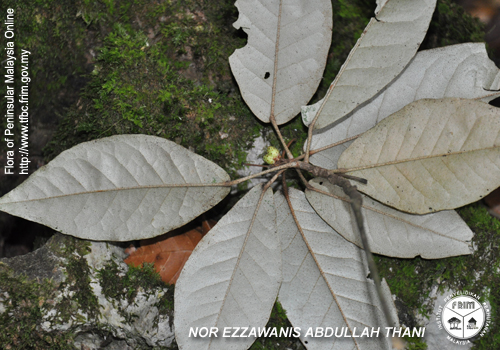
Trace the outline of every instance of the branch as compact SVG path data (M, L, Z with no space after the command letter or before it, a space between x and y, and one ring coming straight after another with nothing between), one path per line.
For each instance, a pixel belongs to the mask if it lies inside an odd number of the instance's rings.
M271 114L270 119L271 123L274 128L278 138L283 146L288 158L290 159L290 160L294 158L286 143L283 138L275 119L274 114Z
M382 293L380 277L370 249L365 229L362 211L362 196L357 190L356 186L354 186L346 179L334 173L330 170L323 169L304 162L299 162L299 166L300 168L309 172L315 176L326 178L331 183L342 188L344 192L350 199L351 208L354 214L355 220L360 236L366 256L370 273L372 278L375 283L376 290L387 322L392 327L395 323L390 312L388 302Z
M302 157L303 159L307 153L310 156L314 154L325 150L339 145L356 139L363 134L358 134L334 143L332 144L327 145L317 149L311 150L310 149L308 153L307 152L309 148L306 148L306 152ZM308 142L307 145L309 145L309 141L306 142Z
M259 177L266 174L278 171L284 169L295 168L297 167L299 162L291 161L293 162L288 162L284 164L276 166L274 166L269 169L256 174L251 175L238 179L235 180L222 183L213 184L209 184L209 186L231 186L236 185L245 181L249 180L253 178Z

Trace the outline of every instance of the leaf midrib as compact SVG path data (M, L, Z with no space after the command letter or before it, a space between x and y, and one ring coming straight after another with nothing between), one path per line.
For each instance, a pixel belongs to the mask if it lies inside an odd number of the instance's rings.
M446 153L441 153L433 155L421 156L422 157L409 158L397 160L381 163L369 164L361 166L349 168L343 168L336 170L336 172L349 173L362 170L370 169L387 166L412 162L429 159L460 155L461 154L478 152L492 150L500 147L500 145L495 145L488 147L469 150L464 150Z
M444 238L454 240L461 243L465 243L465 241L459 239L451 236L446 236L446 235L433 230L398 217L389 213L384 212L380 210L363 203L362 208L375 212L381 215L386 216L393 219L410 226L424 230L440 236ZM342 197L336 195L313 187L311 190L330 197L350 203L350 199Z
M123 187L108 189L89 191L78 192L51 196L21 200L16 201L0 202L0 206L4 204L12 204L30 202L40 201L58 198L68 197L75 196L91 194L95 194L111 192L119 191L136 190L145 190L167 188L199 187L230 187L223 182L221 183L199 183L177 184L146 185L142 186Z
M326 276L328 273L322 269L321 265L318 260L316 254L313 250L306 236L302 227L299 222L299 220L295 213L296 211L304 213L309 216L310 212L306 212L293 208L291 197L289 193L287 193L288 197L284 196L287 203L291 212L294 222L308 250L308 254L312 257L320 273L321 278L324 280L331 295L335 304L336 304L347 327L352 335L351 323L347 320L351 320L343 311L337 295ZM361 350L355 338L352 339L357 350ZM304 200L307 200L305 196L304 195Z

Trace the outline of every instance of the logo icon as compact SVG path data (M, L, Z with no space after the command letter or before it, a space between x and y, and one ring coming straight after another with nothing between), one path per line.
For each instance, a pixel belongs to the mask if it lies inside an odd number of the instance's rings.
M486 322L487 317L487 313L484 307L476 298L469 295L458 295L448 300L442 310L441 315L441 321L444 328L451 337L461 340L468 340L478 335L481 331Z

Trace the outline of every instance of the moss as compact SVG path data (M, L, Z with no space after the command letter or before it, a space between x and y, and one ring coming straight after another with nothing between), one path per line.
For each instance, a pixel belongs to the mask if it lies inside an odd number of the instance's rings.
M0 314L0 327L2 331L0 335L0 343L4 349L63 349L73 349L72 345L75 335L72 331L61 331L43 332L40 327L43 322L48 321L54 324L62 324L77 319L84 313L90 318L96 319L99 314L99 305L90 287L89 268L83 256L88 253L88 242L60 235L58 240L52 239L49 243L55 254L66 258L66 280L59 284L47 279L40 281L29 279L24 275L15 274L13 270L4 264L0 264L0 286L3 293L7 292L9 302L4 313ZM63 290L69 291L72 295L56 302L57 295L60 295ZM53 309L55 304L55 312L53 316L47 317L47 310Z
M21 48L31 52L29 59L29 71L31 79L29 95L30 116L33 122L55 125L55 122L76 99L77 95L85 80L83 76L87 68L85 51L88 40L85 22L74 18L78 8L78 3L70 0L48 1L50 0L22 2L6 0L1 8L14 8L15 24L15 53L19 61ZM20 69L18 64L16 71L16 81L20 82ZM1 110L6 110L6 101L2 98L0 105ZM0 40L4 48L6 40L2 34ZM4 151L4 142L0 147ZM21 133L16 132L16 137Z
M406 343L406 350L425 350L429 348L423 339L424 338L414 337L415 338L410 337L405 337L404 339Z
M90 285L91 279L91 271L84 256L90 252L90 242L63 235L58 235L58 239L49 241L50 249L65 260L65 271L66 279L57 288L63 298L56 303L56 314L47 319L53 324L64 324L73 321L82 322L91 321L99 325L100 307L99 302Z
M377 257L377 262L381 275L385 277L393 293L411 310L417 310L420 315L430 317L432 306L428 298L433 287L437 285L440 292L447 290L462 290L471 292L483 297L481 301L488 300L492 309L492 319L498 318L500 297L500 261L498 260L500 244L500 222L489 215L485 208L479 203L474 203L459 210L460 214L475 233L472 243L475 248L474 254L435 260L427 260L419 258L411 259L397 259L385 257ZM489 332L475 342L474 349L491 349L500 347L500 325L492 322Z
M462 7L451 0L439 0L436 7L428 32L419 50L434 48L469 42L480 42L484 41L484 27L481 23L478 18L471 17Z
M115 261L110 261L103 268L98 271L99 282L102 288L102 293L108 300L113 301L119 300L124 296L126 300L130 303L135 299L140 288L144 286L153 287L159 284L162 285L161 279L158 281L159 276L156 274L151 274L149 266L147 266L143 269L132 267L129 268L125 275L121 276L122 272Z
M119 311L122 316L126 318L128 314L117 301L125 298L129 304L133 304L138 292L143 290L148 296L148 291L156 290L158 288L162 288L168 287L167 292L163 294L157 304L159 314L169 316L170 320L173 321L173 297L174 287L166 284L162 281L160 275L156 271L153 264L144 264L139 267L129 266L124 275L114 260L112 260L101 269L97 271L100 285L101 285L103 294ZM127 320L130 322L134 320Z
M305 350L305 347L301 343L299 339L295 337L286 337L282 336L278 337L261 337L257 339L249 349L250 350L284 350L288 349L301 350ZM280 303L276 302L271 313L269 320L266 327L270 329L276 328L279 336L280 329L290 330L292 326L286 316L286 311L282 307Z
M49 334L43 334L39 332L38 327L43 314L42 310L53 298L55 294L52 282L48 280L41 281L41 283L31 280L24 276L15 276L12 270L2 263L0 263L0 279L1 291L0 298L4 297L8 293L9 304L3 306L7 308L0 315L0 328L3 330L0 333L0 343L3 349L73 349L70 345L73 335L69 332L53 332Z
M173 285L168 288L166 293L162 296L156 306L157 306L161 315L165 315L169 316L169 320L170 322L169 324L171 328L173 327L174 305L174 296L175 288ZM151 266L150 269L152 274L153 273L158 274L155 269Z
M500 254L500 221L490 215L485 208L478 203L476 203L459 210L460 214L475 233L473 243L476 250L466 263L462 272L463 277L457 274L459 284L458 287L462 289L471 291L487 299L491 306L491 319L496 320L500 319L500 262L498 258ZM500 347L500 324L497 322L492 322L488 333L475 342L473 349L478 350L495 349Z
M67 279L60 287L64 288L67 286L69 291L73 293L71 297L65 297L58 306L58 313L55 317L59 317L63 322L68 322L74 315L78 315L80 310L85 314L89 320L97 321L100 314L100 306L96 297L90 285L91 280L90 275L91 271L84 257L75 254L69 257L66 267Z
M82 10L90 27L99 26L103 34L94 70L90 76L79 104L69 110L68 115L45 152L49 159L66 149L81 142L110 135L138 133L160 136L174 141L195 151L231 171L240 167L245 158L244 150L249 147L262 128L248 109L238 94L233 93L235 86L230 74L227 57L238 47L245 43L228 24L228 15L236 19L236 9L232 2L216 1L207 6L194 1L182 1L154 4L136 1L123 8L120 17L109 11L118 7L89 4Z
M89 252L89 242L64 235L56 235L46 244L51 253L64 261L60 266L65 270L66 279L59 283L46 279L42 280L32 279L13 270L10 266L0 262L0 300L7 299L10 303L3 306L7 309L0 315L0 349L12 349L72 349L75 338L81 330L76 330L78 326L91 324L92 332L104 338L114 339L105 325L100 323L101 307L90 285L91 271L84 256ZM98 280L102 288L102 294L126 317L131 314L126 312L114 301L124 299L133 304L138 292L148 293L166 287L152 265L146 265L141 268L128 268L125 274L113 260L97 272ZM156 304L160 314L169 316L173 320L173 288L169 287L167 291ZM65 331L46 332L40 326L45 322L50 322L50 328L55 330L59 326L70 327ZM125 319L131 323L134 319ZM176 349L175 345L167 349Z

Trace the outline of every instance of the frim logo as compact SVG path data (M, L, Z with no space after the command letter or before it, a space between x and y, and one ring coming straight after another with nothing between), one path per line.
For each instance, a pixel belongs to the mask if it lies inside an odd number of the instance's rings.
M440 306L437 316L438 327L445 330L448 334L448 339L454 343L464 345L470 343L470 339L484 335L489 327L491 313L487 303L481 303L478 296L472 293L465 291L460 291L447 296L444 300L444 306Z

